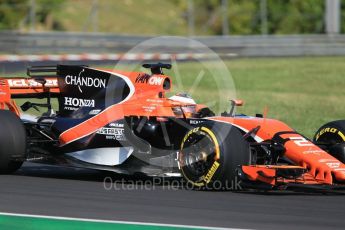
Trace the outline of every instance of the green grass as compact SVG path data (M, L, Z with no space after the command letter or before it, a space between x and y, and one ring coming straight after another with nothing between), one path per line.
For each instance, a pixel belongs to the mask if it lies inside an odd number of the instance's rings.
M185 35L187 32L187 27L186 23L181 16L182 12L175 5L172 1L150 0L128 0L120 1L98 0L99 4L98 9L98 32L107 32L123 34L124 31L129 34L146 35L160 35L164 34L177 35ZM93 0L74 0L72 1L65 1L61 10L54 11L52 17L59 21L64 29L68 31L92 31L93 27L90 13L92 8Z
M282 120L298 131L311 138L316 130L324 123L332 120L341 119L345 119L345 57L311 57L309 58L272 58L250 59L239 59L226 61L227 66L231 72L235 85L236 97L245 100L245 106L238 109L238 113L244 113L250 115L257 113L263 113L265 107L268 106L268 117ZM214 94L215 88L210 84L205 82L193 96L202 99L210 95ZM189 69L194 72L198 72L195 68L195 64L187 64L183 68ZM226 96L226 91L220 93Z
M312 138L316 130L324 123L332 120L341 119L345 119L345 92L344 88L345 82L345 57L324 57L322 58L300 58L278 59L263 59L239 60L228 63L233 75L239 97L244 99L247 102L245 107L241 110L245 113L252 114L256 112L262 112L266 105L269 109L268 116L282 120L297 130Z
M235 85L234 90L228 87L217 87L215 79L222 77L214 73L221 67L211 63L211 71L208 71L201 63L178 63L178 67L179 73L174 80L180 79L183 83L183 88L179 87L173 92L186 91L192 86L201 69L205 70L205 75L200 83L195 89L192 95L198 103L211 102L217 100L223 101L223 105L226 100L234 97L245 100L245 106L238 109L238 113L244 113L250 115L254 115L257 113L262 113L267 105L268 111L268 117L278 119L285 122L293 128L311 138L316 130L324 123L332 120L341 119L345 119L345 57L308 57L304 58L267 58L235 59L228 61L224 61L231 74ZM217 111L221 111L225 109L217 104L210 107ZM165 73L172 76L176 75L174 70L170 70Z
M192 95L198 103L210 103L212 108L218 111L222 111L226 107L220 107L219 103L213 104L216 101L221 101L227 103L228 99L236 97L245 100L245 105L239 108L237 112L255 116L255 113L262 113L266 105L268 108L268 117L282 120L295 129L309 137L312 137L315 131L324 123L332 120L341 119L345 119L345 57L308 57L306 58L271 58L249 59L237 59L226 61L225 63L231 73L235 86L235 91L223 84L216 86L217 72L221 67L210 64L212 68L205 69L200 63L178 63L174 70L166 71L166 74L173 76L174 81L181 80L183 88L177 84L174 85L173 92L183 91L188 92L193 85L202 68L205 72L204 76L200 82L195 88ZM126 69L129 66L120 66ZM231 78L226 79L231 83Z
M168 230L187 230L194 229L196 230L201 228L194 227L190 228L189 226L164 226L164 224L160 225L148 224L133 223L96 221L84 220L74 220L62 218L60 219L44 217L18 216L4 214L6 215L0 215L0 223L1 229L11 229L34 230L63 230L67 229L82 230L115 230L113 229L122 230L161 230L159 229Z

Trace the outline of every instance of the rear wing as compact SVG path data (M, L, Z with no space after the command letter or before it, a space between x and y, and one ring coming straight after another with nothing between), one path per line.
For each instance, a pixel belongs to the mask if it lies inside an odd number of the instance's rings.
M27 68L27 72L28 78L6 78L2 79L2 85L0 85L0 90L2 89L3 92L9 91L11 98L37 98L43 97L49 92L52 96L56 96L59 94L59 90L57 78L57 66L31 66ZM3 89L8 88L10 89Z
M27 76L32 77L53 77L57 75L57 66L29 66L27 69Z
M12 99L19 98L39 98L45 96L43 95L49 92L52 96L57 96L58 95L60 91L59 90L57 78L51 77L42 77L38 78L9 78L3 79L3 80L9 89L10 94Z
M42 98L46 96L53 97L57 97L60 92L57 79L57 67L48 66L43 67L37 66L39 67L29 67L27 70L27 75L30 77L24 78L0 78L0 109L5 109L6 107L10 110L19 115L19 110L15 103L12 99L21 98Z

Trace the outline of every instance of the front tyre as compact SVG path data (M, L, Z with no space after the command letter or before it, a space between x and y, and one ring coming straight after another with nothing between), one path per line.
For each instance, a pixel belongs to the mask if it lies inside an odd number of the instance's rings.
M13 112L6 110L0 110L0 174L7 174L12 173L19 169L23 163L26 155L26 134L25 129L21 121Z
M313 139L316 144L325 144L326 148L326 151L343 163L345 163L345 120L339 120L337 121L333 121L326 124L319 128L319 129L316 133Z
M248 165L250 162L250 150L249 145L244 139L238 129L230 125L211 122L206 122L198 125L192 129L185 135L181 144L181 148L178 159L181 173L186 180L190 184L195 188L226 189L236 190L241 189L237 175L237 167L241 165Z

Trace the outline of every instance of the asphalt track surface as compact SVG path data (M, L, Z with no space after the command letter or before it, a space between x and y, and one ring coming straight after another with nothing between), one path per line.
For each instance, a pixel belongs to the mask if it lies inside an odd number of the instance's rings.
M125 178L121 176L98 171L57 167L26 163L15 175L0 175L0 212L56 216L110 220L148 222L171 224L223 227L235 228L270 229L344 229L345 223L345 195L329 195L286 192L262 193L246 192L238 193L226 191L221 192L199 191L192 191L177 187L169 188L161 184L157 185L153 181L145 187L139 186L134 190L129 182L143 180L143 178ZM126 183L119 183L110 190L105 189L103 179L110 175L113 181L125 179Z

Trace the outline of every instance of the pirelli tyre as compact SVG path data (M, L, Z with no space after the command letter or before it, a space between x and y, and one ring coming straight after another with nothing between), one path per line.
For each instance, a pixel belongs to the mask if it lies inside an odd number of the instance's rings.
M336 158L342 162L345 163L345 120L339 120L337 121L333 121L326 124L319 128L319 129L316 133L313 139L315 143L320 145L324 145L327 151Z
M237 168L241 165L249 165L251 156L249 144L244 139L238 129L230 125L213 122L204 122L191 129L184 137L181 144L178 160L181 173L184 178L187 182L187 186L191 186L195 189L205 188L208 189L237 190L241 189L240 181L237 177Z
M9 111L5 110L0 110L0 174L7 174L12 173L20 168L25 158L26 154L26 134L25 129L20 119L13 113Z

